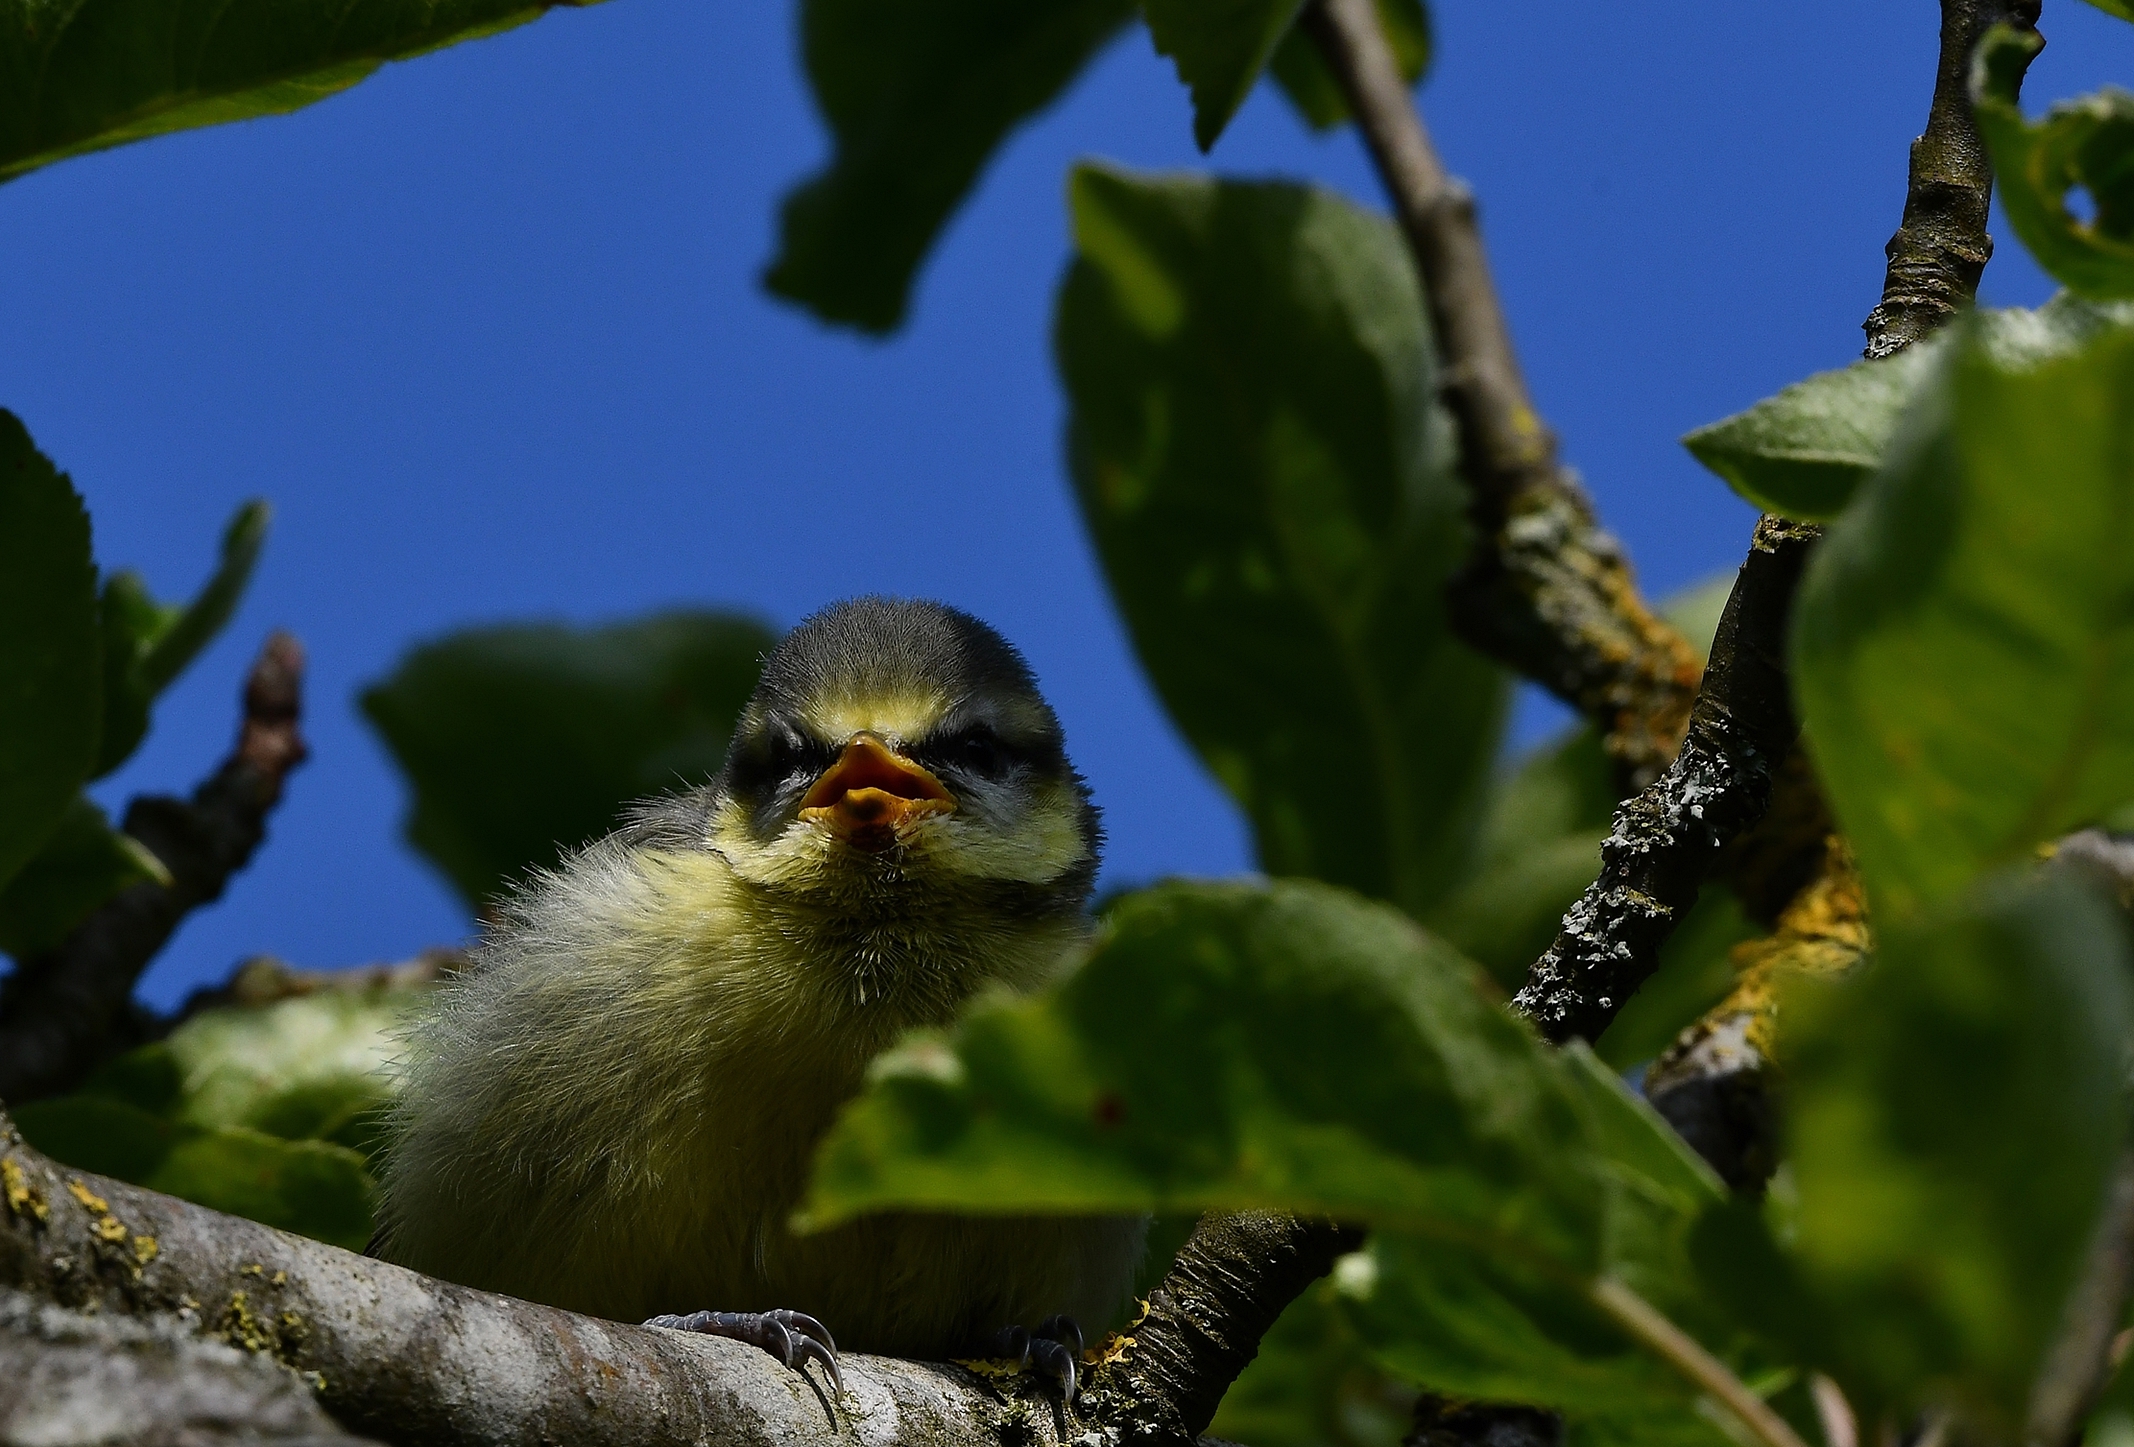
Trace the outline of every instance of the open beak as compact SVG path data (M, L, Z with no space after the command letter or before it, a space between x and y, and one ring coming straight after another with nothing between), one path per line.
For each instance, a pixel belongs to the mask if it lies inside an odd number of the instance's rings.
M860 732L848 742L836 763L818 777L802 801L799 818L821 825L846 842L866 851L879 851L894 843L899 829L907 820L955 811L955 799L932 772L897 754L872 732Z

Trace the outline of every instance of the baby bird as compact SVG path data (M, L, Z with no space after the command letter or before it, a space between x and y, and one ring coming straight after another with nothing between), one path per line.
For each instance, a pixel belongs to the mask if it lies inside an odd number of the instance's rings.
M1042 1320L1034 1359L1073 1392L1073 1318L1104 1320L1123 1300L1142 1249L1143 1221L885 1214L805 1237L788 1230L820 1138L875 1056L911 1027L944 1025L980 990L1030 991L1057 977L1085 939L1102 834L1088 789L1067 758L1059 724L1018 652L985 623L941 604L867 597L813 615L771 653L718 777L706 788L640 806L629 823L522 890L412 1037L383 1173L378 1255L438 1277L598 1316L706 1331L759 1343L793 1367L813 1357L837 1371L828 1320L853 1348L920 1359L1019 1350Z

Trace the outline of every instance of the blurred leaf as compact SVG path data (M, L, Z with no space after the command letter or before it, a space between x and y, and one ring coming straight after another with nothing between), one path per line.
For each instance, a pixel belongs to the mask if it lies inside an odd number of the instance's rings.
M1345 95L1309 35L1293 23L1277 46L1267 68L1287 97L1312 128L1325 131L1350 119ZM1412 85L1425 73L1431 60L1432 40L1429 17L1421 0L1378 0L1378 12L1396 61L1405 79Z
M788 194L783 206L779 253L764 278L771 291L806 306L822 319L885 333L903 322L913 280L928 250L1001 142L1016 125L1050 105L1136 11L1134 0L1034 0L1009 6L982 0L926 0L889 6L870 0L803 0L800 23L803 63L836 147L829 166Z
M2116 912L2064 876L1992 883L1923 921L1878 923L1879 955L1860 977L1787 999L1788 1136L1799 1197L1797 1250L1805 1281L1826 1306L1819 1326L1834 1353L1829 1366L1869 1421L1885 1406L1904 1411L1931 1399L1957 1402L1987 1440L2018 1433L2033 1373L2058 1324L2128 1129L2123 1056L2134 1025L2127 944Z
M1360 1335L1341 1309L1340 1298L1360 1274L1375 1274L1375 1262L1360 1253L1337 1262L1333 1276L1312 1285L1287 1308L1261 1341L1256 1355L1223 1398L1206 1436L1261 1447L1399 1447L1412 1425L1416 1390L1400 1384L1374 1363Z
M99 607L104 651L104 719L95 777L107 775L133 753L148 729L150 705L229 621L250 579L265 538L272 511L264 501L244 503L225 528L216 569L189 605L171 606L156 603L138 574L124 570L106 578Z
M68 478L37 451L25 427L13 414L0 409L0 886L4 886L38 851L67 814L96 757L100 699L95 579L88 517Z
M702 782L720 767L734 720L753 689L760 663L777 636L752 618L712 612L675 612L584 631L557 625L511 625L465 631L414 650L392 676L362 693L362 709L392 750L415 795L407 836L454 883L471 906L494 897L532 868L553 866L567 850L611 831L629 802Z
M1594 1044L1596 1055L1614 1069L1625 1070L1659 1055L1680 1033L1726 997L1737 979L1729 958L1733 947L1762 933L1744 914L1733 892L1715 880L1701 888L1696 903L1664 943L1656 971L1638 989Z
M2129 0L2088 0L2094 7L2123 19L2134 21L2134 3L2129 3Z
M1813 375L1738 414L1690 432L1682 440L1692 454L1758 507L1798 518L1823 519L1838 514L1886 457L1903 412L1938 369L1949 343L1945 332L1888 357ZM2037 310L2009 309L1980 311L1972 323L1977 345L2009 368L2026 368L2074 352L2099 333L2134 317L2134 310L2092 304L2063 294Z
M168 132L296 110L361 81L381 64L510 28L540 16L549 6L541 0L433 0L411 5L399 0L237 0L78 0L61 6L46 0L0 0L0 182L60 159Z
M1995 26L1981 43L1973 71L1974 108L1979 127L1989 146L2002 207L2011 225L2046 272L2075 290L2098 298L2134 298L2134 95L2115 87L2054 105L2039 124L2027 123L2018 104L2019 87L2027 63L2045 44L2034 30L2018 30L2004 24ZM2067 210L2066 197L2075 189L2087 190L2094 215L2085 222Z
M1411 263L1391 223L1333 195L1295 186L1139 176L1085 165L1071 183L1079 256L1061 287L1057 355L1073 405L1069 444L1080 504L1139 656L1174 720L1253 823L1260 864L1273 874L1318 876L1423 911L1468 868L1504 705L1504 675L1453 637L1445 617L1443 585L1464 554L1463 492L1449 472L1450 426L1433 405L1434 368Z
M1251 89L1302 6L1304 0L1143 0L1144 15L1158 52L1173 59L1180 81L1189 87L1193 97L1195 138L1202 152L1210 149Z
M807 1213L818 1226L891 1205L981 1209L1184 1210L1261 1207L1389 1224L1527 1258L1574 1277L1601 1264L1603 1200L1620 1174L1645 1192L1675 1192L1687 1178L1678 1147L1602 1069L1609 1093L1597 1094L1582 1052L1551 1052L1484 996L1473 968L1397 913L1320 884L1278 881L1267 884L1175 884L1118 903L1100 949L1054 994L979 1009L950 1036L922 1035L879 1061L869 1090L847 1109L821 1150ZM1651 1130L1667 1156L1635 1161L1619 1137Z
M2025 856L2034 846L2134 799L2134 493L2134 326L2107 327L2075 352L2027 365L1984 343L1976 323L1959 327L1888 460L1812 559L1794 614L1792 668L1810 745L1837 817L1855 846L1880 921L1954 894L1985 868Z
M78 795L37 855L0 891L0 950L18 958L57 945L88 915L118 891L139 882L170 883L171 876L160 860L132 838L112 828L100 807Z
M356 1151L320 1141L286 1141L241 1127L208 1128L160 1119L116 1099L85 1094L21 1105L13 1110L25 1138L38 1149L78 1169L123 1180L352 1250L362 1250L370 1234L373 1182Z
M394 1081L387 1067L400 1053L398 1033L421 997L416 991L322 991L261 1007L213 1009L196 1014L163 1042L178 1073L182 1092L175 1118L202 1126L244 1126L286 1139L323 1139L367 1150L377 1135L380 1108L389 1101Z

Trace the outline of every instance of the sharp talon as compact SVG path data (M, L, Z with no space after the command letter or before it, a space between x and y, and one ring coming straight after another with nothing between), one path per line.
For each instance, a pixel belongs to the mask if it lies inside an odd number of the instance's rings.
M1031 1359L1032 1338L1028 1330L1020 1326L1011 1326L1002 1329L994 1336L983 1354L990 1359L1005 1360L1016 1363L1018 1370L1027 1369Z
M701 1311L684 1315L661 1315L648 1319L643 1325L728 1338L756 1346L805 1377L808 1360L821 1362L838 1393L844 1390L834 1341L823 1323L804 1313L782 1309L764 1313L748 1313Z
M1061 1343L1079 1358L1085 1349L1084 1336L1075 1318L1064 1314L1057 1314L1046 1319L1035 1331L1035 1336Z
M781 1309L768 1313L771 1317L787 1327L821 1344L833 1357L837 1352L837 1346L828 1328L817 1319L803 1312Z
M1066 1344L1049 1338L1040 1337L1031 1342L1031 1363L1041 1373L1059 1385L1065 1400L1071 1401L1075 1397L1078 1381L1076 1357Z

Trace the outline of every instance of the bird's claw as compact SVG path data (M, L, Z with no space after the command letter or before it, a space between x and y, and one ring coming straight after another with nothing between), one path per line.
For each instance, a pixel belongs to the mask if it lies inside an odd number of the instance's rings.
M838 1393L843 1391L837 1348L830 1332L820 1321L803 1312L781 1309L761 1313L702 1311L681 1315L660 1315L646 1320L645 1325L727 1338L755 1345L777 1358L785 1367L805 1374L805 1365L810 1359L821 1363Z
M1078 1388L1079 1361L1083 1346L1082 1333L1073 1318L1063 1315L1048 1318L1033 1332L1020 1326L1005 1327L995 1335L986 1354L990 1358L1014 1362L1019 1370L1034 1369L1060 1388L1063 1400L1072 1401Z

